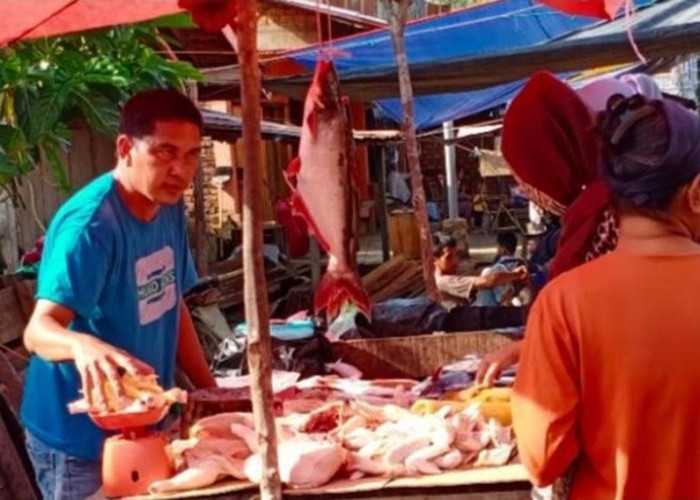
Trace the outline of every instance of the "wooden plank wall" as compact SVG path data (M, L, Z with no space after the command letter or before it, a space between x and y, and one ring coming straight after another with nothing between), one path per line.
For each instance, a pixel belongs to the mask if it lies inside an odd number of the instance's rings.
M57 209L69 194L59 191L52 172L47 165L41 164L24 180L20 193L26 208L17 210L15 214L15 231L17 235L17 244L22 248L31 248L44 231L38 223L46 227ZM78 189L98 175L111 169L115 163L115 148L113 140L95 132L81 124L73 129L69 154L64 155L64 160L73 189ZM1 234L7 234L13 231L10 222L6 222L7 226L0 228Z

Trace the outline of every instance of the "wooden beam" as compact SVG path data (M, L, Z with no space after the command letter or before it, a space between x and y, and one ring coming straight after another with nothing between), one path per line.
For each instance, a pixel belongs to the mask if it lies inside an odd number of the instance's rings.
M23 445L21 438L21 429L17 421L11 422L14 417L9 412L5 401L0 399L0 448L2 452L0 456L0 498L7 498L13 500L35 500L39 498L28 464L23 459L17 447Z
M206 222L204 192L204 184L203 169L201 165L195 174L193 195L194 201L194 236L192 244L196 269L199 276L206 276L208 273L208 255L206 241ZM198 98L197 83L188 84L188 95L193 102L198 106Z
M437 302L441 299L434 279L434 264L432 246L432 237L426 209L426 202L422 176L417 138L414 121L414 108L413 93L404 40L404 31L410 5L410 0L381 0L390 14L390 30L396 58L401 97L403 108L403 119L402 126L405 137L406 156L411 176L413 195L412 199L414 212L420 235L421 251L423 267L423 277L425 281L428 296Z
M261 80L257 50L257 0L238 2L237 34L241 75L241 91L245 174L243 181L243 239L244 295L246 318L248 329L247 356L251 378L251 396L254 420L262 466L262 477L260 485L260 500L282 499L276 444L275 421L273 411L273 396L271 380L272 370L272 354L269 324L268 300L262 250L263 246L262 229L262 204L263 190L262 167L260 163L261 149L261 113L260 98Z
M390 256L387 209L386 190L386 151L384 146L379 148L381 159L379 176L377 186L377 207L376 212L377 214L381 238L382 252L382 258L383 262L389 261Z
M18 374L11 363L2 351L0 351L0 397L4 398L15 417L18 418L21 403L22 391L22 383Z

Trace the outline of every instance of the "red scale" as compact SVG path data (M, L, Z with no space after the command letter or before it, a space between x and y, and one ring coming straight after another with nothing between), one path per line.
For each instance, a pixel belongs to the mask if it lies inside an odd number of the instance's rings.
M168 411L168 406L164 408L156 408L141 412L109 415L88 414L97 426L107 431L120 431L120 434L109 437L104 444L102 472L103 492L106 497L112 498L147 494L149 486L156 481L170 478L174 471L166 452L167 441L163 432L153 431L148 428L161 421Z

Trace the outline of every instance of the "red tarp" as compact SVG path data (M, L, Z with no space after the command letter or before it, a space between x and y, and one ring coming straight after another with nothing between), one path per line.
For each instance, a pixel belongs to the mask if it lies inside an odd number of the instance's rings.
M143 21L182 11L177 0L0 0L0 47L24 39L56 35L116 25Z
M537 0L541 3L556 9L570 14L593 17L611 20L615 18L627 0Z
M184 9L178 6L178 0L0 0L0 46L24 39L58 35L121 24L125 24L143 21L178 12ZM542 3L571 14L611 19L619 12L626 0L537 0ZM220 0L183 0L188 8L199 7L195 13L195 20L204 27L210 29L220 29L220 26L207 26L202 21L209 17L213 18L230 17L230 13L221 14L232 6L226 6L227 2Z

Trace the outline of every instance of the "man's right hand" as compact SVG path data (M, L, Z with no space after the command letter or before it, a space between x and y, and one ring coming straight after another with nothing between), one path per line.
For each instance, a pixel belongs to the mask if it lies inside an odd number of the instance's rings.
M73 361L80 375L83 393L91 407L102 407L106 404L105 381L109 383L116 394L121 394L120 373L128 372L134 375L154 373L152 368L129 354L112 346L89 334L69 330L68 326L75 317L75 313L69 308L45 299L38 299L23 338L25 346L30 353L34 353L49 361Z
M520 282L524 282L528 280L529 278L529 272L526 266L517 266L513 271L516 275L516 279Z
M105 382L107 382L116 395L123 395L123 390L120 380L120 374L126 372L132 375L146 375L154 372L153 368L127 353L112 346L89 334L76 334L72 346L74 362L80 375L83 394L91 408L107 409L107 398Z

